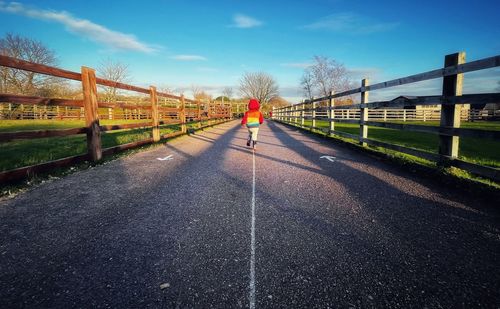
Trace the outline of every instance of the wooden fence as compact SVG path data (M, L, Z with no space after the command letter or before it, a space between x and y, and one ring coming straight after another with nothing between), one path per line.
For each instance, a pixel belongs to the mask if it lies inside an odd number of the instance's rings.
M155 86L144 88L95 77L95 69L82 67L81 73L74 72L0 55L0 66L28 71L82 82L83 100L58 99L0 93L0 102L7 104L17 104L43 110L56 110L61 116L61 109L74 117L85 119L85 127L59 130L46 130L0 133L0 143L18 139L30 139L67 136L79 134L87 134L87 154L65 158L41 164L0 172L0 183L23 179L34 174L50 170L56 167L66 166L87 160L98 161L105 155L155 142L186 133L188 121L198 121L198 128L202 128L202 121L208 126L226 121L231 118L231 111L230 107L214 104L198 102L187 98L157 91ZM101 133L116 130L131 129L136 128L150 128L152 132L152 138L104 149L101 146ZM138 104L122 103L108 103L98 102L97 91L97 85L112 87L144 94L149 97L149 104L142 102ZM99 121L100 117L110 118L109 110L121 111L123 119L145 119L149 122L116 125L100 125ZM160 125L179 125L180 131L160 136ZM157 103L159 98L166 98L177 102L174 107L161 106ZM49 119L50 115L46 114L44 119ZM106 114L102 115L103 109Z
M420 110L404 109L398 109L393 108L389 109L368 109L368 120L389 121L420 121L424 122L429 121L440 121L441 113L440 109L424 109ZM461 109L460 117L462 121L474 121L485 120L500 119L500 110ZM344 109L336 109L331 111L334 119L360 119L360 110ZM317 108L316 115L316 119L329 120L329 112L324 108ZM304 114L305 119L310 119L312 116L312 111L306 112Z
M84 107L54 106L46 106L6 103L0 103L0 120L80 120L85 119ZM98 108L99 120L139 120L152 119L151 109L143 109L133 104L137 103L117 102L114 107L104 108ZM160 119L178 119L179 115L175 113L169 112L163 115L162 111L164 107L171 108L179 108L180 102L170 99L165 103L159 104L159 115ZM221 104L217 102L212 102L208 103L200 103L202 106L202 115L207 115L210 107L214 114L221 114L219 108L222 107L226 109L230 108L230 104ZM188 122L197 120L196 114L186 114L186 121ZM190 107L188 102L186 106ZM145 105L145 102L140 103Z
M441 165L448 166L454 166L480 176L488 178L498 182L500 178L499 169L475 164L458 159L459 137L467 137L491 139L500 142L500 131L460 128L462 104L477 104L500 103L500 93L462 94L463 74L466 73L500 66L500 55L471 62L465 64L465 53L461 52L445 56L444 67L439 69L380 83L369 85L369 80L364 78L361 82L361 87L339 93L332 93L328 96L317 98L293 105L273 110L273 118L278 121L306 128L304 124L304 120L310 120L312 124L307 128L313 130L321 130L316 125L316 119L324 119L316 114L326 108L319 108L317 103L327 101L327 118L329 122L329 127L325 132L333 136L341 136L356 140L363 146L376 146L412 155L436 162ZM397 108L414 107L418 105L441 105L440 119L440 126L427 126L423 125L394 123L370 120L369 112L381 108ZM401 130L431 133L439 135L439 148L438 153L433 153L411 148L379 141L368 138L368 126L382 127ZM399 97L393 100L385 101L369 102L369 93L372 91L437 78L443 78L442 96ZM335 122L360 124L359 134L350 134L335 130ZM335 106L335 99L356 94L361 93L361 103L344 106ZM340 110L348 110L357 115L356 119L346 119L341 116Z

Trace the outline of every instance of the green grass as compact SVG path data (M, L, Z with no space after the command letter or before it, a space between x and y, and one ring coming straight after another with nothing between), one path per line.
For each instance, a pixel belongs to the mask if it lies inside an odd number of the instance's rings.
M439 140L438 135L429 133L406 131L369 126L368 137L371 139L430 152L437 153ZM459 158L466 161L496 168L500 167L500 142L489 139L484 139L464 137L460 138L459 151ZM462 123L462 128L468 128L490 130L500 130L500 122L466 122ZM352 134L359 134L359 124L335 123L336 130ZM329 124L328 121L316 121L317 128L328 128ZM407 124L437 125L437 122L404 122ZM305 125L310 127L311 121L306 121Z
M438 136L434 134L395 130L377 127L369 127L368 134L368 138L427 151L437 153ZM378 153L382 153L403 165L414 164L430 167L440 171L445 175L450 175L455 178L476 183L481 183L487 186L481 188L492 188L494 191L500 189L500 183L474 175L466 171L453 167L441 167L435 162L418 157L380 147L369 146L369 149ZM500 143L489 139L465 138L460 138L460 152L459 156L462 160L496 168L500 167ZM500 130L500 122L476 122L472 123L462 123L462 127L487 130ZM359 135L359 124L335 123L335 130L357 135ZM346 138L339 136L335 136L336 139L358 146L360 145L352 139ZM329 127L329 122L316 120L316 127L323 129ZM428 122L403 122L407 124L440 125L436 122L432 123ZM311 126L311 121L305 121L304 126L307 128ZM316 131L317 134L326 135L323 131Z
M0 171L3 171L36 164L71 156L85 154L87 150L85 134L81 134L63 137L56 137L25 140L23 139L0 143ZM0 123L0 132L64 129L83 127L84 121L22 120L2 120ZM139 128L136 129L109 131L102 133L102 147L106 148L138 141L152 137L151 128ZM148 120L118 120L120 121L100 120L101 125L136 123L148 122ZM160 127L160 134L165 134L174 132L180 130L180 126L176 125L164 125Z
M487 130L500 131L500 122L496 121L477 121L473 122L461 122L461 127L464 128ZM418 125L434 126L438 126L440 125L439 121L408 121L406 122L402 121L391 121L391 123L407 124Z
M0 171L10 170L16 168L38 164L45 162L72 156L84 154L87 152L86 135L83 134L63 137L57 137L34 139L21 139L0 143ZM8 132L42 130L66 129L84 127L85 125L84 120L0 120L0 132ZM107 148L119 145L140 141L152 137L151 128L139 128L103 132L101 136L102 148ZM142 120L100 120L100 125L114 125L136 123L146 123L151 121L143 118ZM180 125L160 125L160 135L172 133L181 130ZM186 127L195 129L198 128L198 122L189 122ZM206 125L206 120L201 124Z
M0 132L30 131L35 130L45 130L66 129L84 127L86 122L83 120L0 120ZM146 120L100 120L100 125L116 125L120 124L141 123L145 123L150 122L150 120Z

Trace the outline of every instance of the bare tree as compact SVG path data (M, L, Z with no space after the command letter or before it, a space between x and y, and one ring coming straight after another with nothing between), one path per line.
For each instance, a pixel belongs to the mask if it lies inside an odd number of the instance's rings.
M208 102L212 100L212 96L210 94L206 93L204 89L200 86L196 85L192 84L194 85L191 85L191 89L193 96L194 100L199 101L205 102L208 101Z
M0 39L0 54L40 64L52 66L56 66L56 60L55 53L46 47L42 42L10 33L7 33L5 37ZM4 93L8 92L13 93L29 95L34 95L43 89L45 93L53 84L57 83L58 79L53 77L26 71L1 67L0 70L0 92Z
M181 96L185 94L189 89L189 87L185 86L178 86L172 89L173 93L179 96Z
M200 96L200 95L203 91L202 87L198 85L192 84L191 86L191 90L193 97L194 100L199 100L196 98Z
M159 86L157 90L160 92L171 94L175 93L174 92L173 88L170 86L166 84L163 84Z
M314 86L315 88L314 81L314 77L312 71L310 67L309 67L305 69L300 81L304 94L308 99L312 99L314 95Z
M340 92L350 89L351 83L347 70L343 64L336 61L325 56L314 56L313 60L313 64L305 69L304 74L301 80L301 84L305 91L305 94L311 99L313 94L320 96L328 96L331 91Z
M227 97L230 101L233 95L233 88L231 87L225 87L222 92L223 96Z
M127 65L118 61L114 61L108 58L101 62L97 70L99 77L115 82L122 83L127 83L130 79ZM103 95L105 102L112 102L116 101L117 95L117 88L113 87L102 86L101 88L104 93Z
M269 101L269 105L276 107L280 107L289 106L290 104L290 102L289 102L283 98L279 96L276 96Z
M274 97L279 96L278 85L271 75L263 72L259 72L255 73L245 73L240 81L240 87L239 89L242 94L248 98L254 98L258 99L261 104L265 105Z
M263 112L267 113L272 110L273 107L277 108L291 105L290 102L279 96L275 96L277 97L272 98L269 102L262 110Z

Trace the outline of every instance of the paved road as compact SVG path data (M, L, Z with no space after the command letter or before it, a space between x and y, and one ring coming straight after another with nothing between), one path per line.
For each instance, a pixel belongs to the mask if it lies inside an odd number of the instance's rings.
M496 308L500 306L500 212L489 206L495 203L446 188L373 158L270 121L262 127L256 156L245 146L246 133L235 121L196 134L177 139L161 147L124 158L40 186L9 200L0 201L0 308L249 308L425 308Z

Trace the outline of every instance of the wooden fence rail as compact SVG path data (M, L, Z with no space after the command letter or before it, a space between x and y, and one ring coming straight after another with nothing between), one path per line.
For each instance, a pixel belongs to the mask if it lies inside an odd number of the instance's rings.
M370 85L366 79L361 82L361 87L338 93L331 93L327 96L312 99L295 105L273 109L273 118L278 121L289 124L295 125L312 130L323 130L331 136L341 136L356 140L363 146L376 146L412 155L436 162L440 165L457 167L477 175L491 179L495 181L500 181L500 169L471 163L458 159L459 137L485 138L500 142L500 131L459 128L462 120L475 120L479 118L489 116L479 111L465 112L462 108L462 104L477 104L500 103L500 93L462 94L463 74L466 73L500 66L500 55L471 62L465 64L465 52L446 55L443 68L376 84ZM369 126L383 127L393 129L431 133L439 136L439 153L432 153L416 149L369 139ZM442 96L400 96L393 100L385 101L369 102L369 92L377 90L437 78L443 78ZM414 107L420 105L440 105L441 109L437 118L435 113L427 111L403 111L403 119L394 116L394 108ZM357 93L361 93L361 103L345 106L335 106L335 99ZM351 134L335 130L335 122L359 124L360 128L359 134ZM428 126L413 124L390 123L391 120L440 120L440 126ZM316 126L316 119L328 120L329 127L326 131ZM327 102L327 106L317 107L316 102ZM305 126L305 119L312 120L312 126Z
M389 121L420 121L424 122L431 121L439 121L441 116L441 109L435 109L415 110L407 109L400 109L393 108L389 109L369 109L368 114L368 119L372 120ZM488 120L500 118L500 110L494 110L462 109L460 116L462 121L469 121ZM332 114L332 119L337 122L341 122L345 119L360 119L360 111L346 108L344 109L335 109L330 109ZM325 109L318 108L316 112L316 119L321 120L330 120L329 111ZM303 117L306 119L312 119L312 113L305 109ZM297 116L299 110L297 109L295 114L291 118L299 120L301 116Z
M44 130L0 133L0 143L18 139L31 139L82 134L87 134L87 154L65 158L41 164L0 172L0 183L5 183L25 178L36 173L47 171L57 167L65 166L86 160L98 161L105 155L159 141L163 138L170 138L187 132L187 122L192 121L198 121L198 129L203 127L202 121L206 122L208 126L226 121L232 117L230 107L201 102L170 94L156 91L156 87L144 88L103 79L95 76L95 69L82 67L81 73L74 72L0 55L0 66L28 71L82 82L83 100L76 100L49 98L4 93L0 93L0 103L21 105L24 110L24 105L36 107L41 105L45 110L45 119L49 119L47 108L70 108L77 112L72 117L85 119L85 127L60 130ZM131 129L136 128L150 128L152 137L144 140L105 149L101 148L101 133L116 130ZM149 104L142 103L138 104L98 102L98 95L97 85L107 86L149 95ZM145 119L151 122L102 126L99 122L100 118L115 119L112 112L121 109L123 119ZM160 135L160 125L170 125L175 124L180 125L181 131ZM175 100L175 107L161 106L158 102L159 98ZM61 114L60 109L56 115Z

